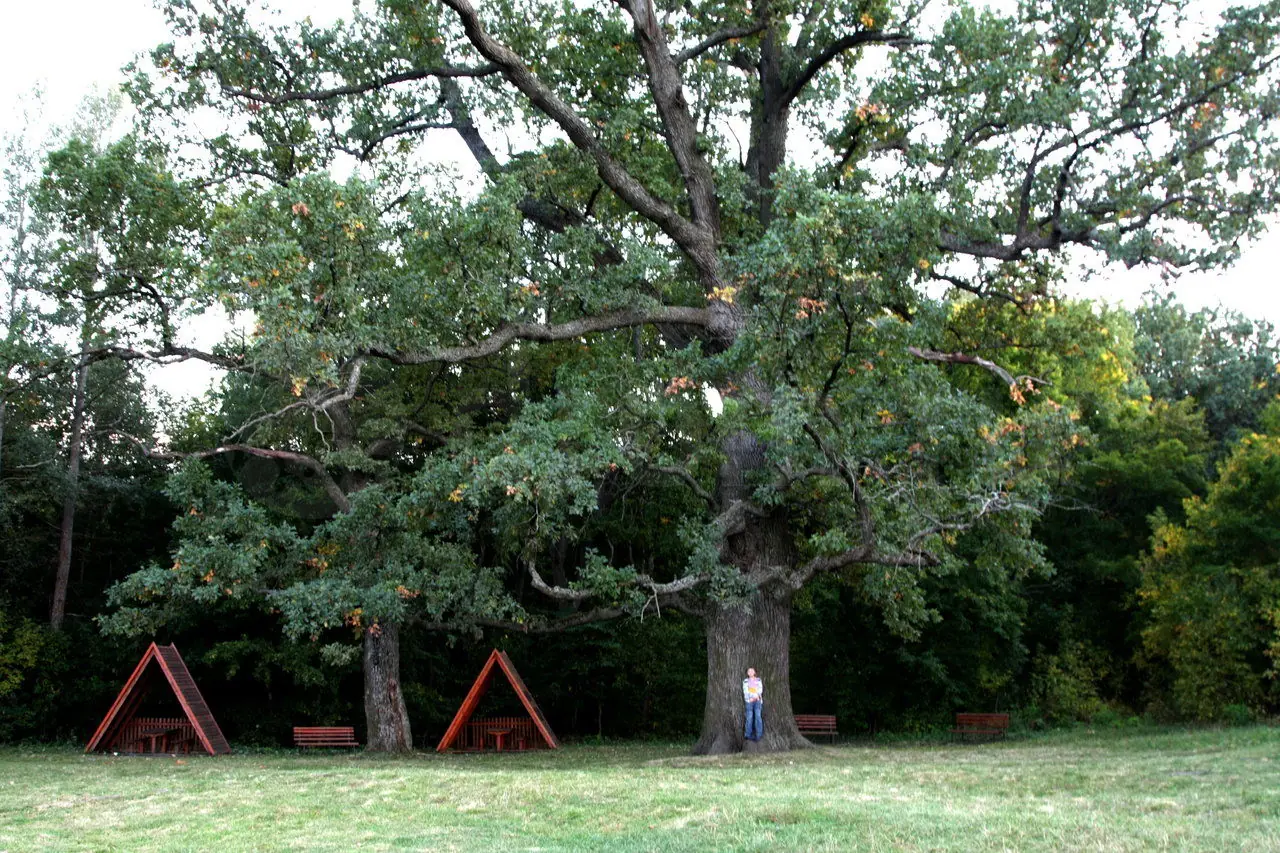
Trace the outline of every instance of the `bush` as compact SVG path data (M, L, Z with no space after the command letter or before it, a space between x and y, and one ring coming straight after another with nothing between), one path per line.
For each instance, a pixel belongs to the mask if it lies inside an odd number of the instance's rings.
M1099 695L1099 685L1107 677L1110 668L1106 654L1086 642L1066 641L1057 654L1040 656L1035 662L1031 678L1032 707L1042 712L1044 721L1050 724L1059 725L1077 722L1091 722L1102 713L1111 711Z
M1256 722L1256 716L1253 710L1249 706L1242 704L1231 704L1224 707L1222 711L1223 721L1232 726L1240 726L1249 725Z

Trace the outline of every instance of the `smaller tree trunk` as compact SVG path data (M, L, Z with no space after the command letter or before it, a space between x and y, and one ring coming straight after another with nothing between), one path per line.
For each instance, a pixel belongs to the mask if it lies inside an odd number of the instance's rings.
M7 395L0 389L0 503L3 503L4 491L3 481L4 473L4 460L3 453L4 449L5 427L5 422L7 410ZM4 381L1 377L0 381Z
M60 530L58 559L50 615L50 624L54 631L60 630L64 622L73 544L73 532L78 499L78 484L82 449L81 447L87 395L88 365L81 365L76 374L71 429L68 445L67 476Z
M408 715L400 685L400 648L399 625L378 625L366 631L364 637L363 669L365 685L365 704L368 750L383 752L406 752L412 750L413 744Z

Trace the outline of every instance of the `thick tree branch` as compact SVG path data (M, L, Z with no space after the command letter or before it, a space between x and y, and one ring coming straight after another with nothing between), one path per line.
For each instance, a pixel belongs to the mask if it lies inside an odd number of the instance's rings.
M123 346L106 346L85 349L73 357L77 359L83 359L89 363L113 359L124 361L145 361L157 364L172 364L192 360L201 361L230 370L244 371L249 367L241 356L223 356L188 347L166 344L152 350L144 350Z
M585 120L539 79L516 53L493 37L484 27L469 0L441 0L456 12L472 45L487 59L497 64L506 78L540 111L563 129L576 147L592 159L602 180L637 213L655 224L681 248L694 264L708 290L719 283L719 261L715 249L715 235L702 225L687 220L672 206L653 194L613 158Z
M535 619L523 622L513 622L509 620L480 619L472 620L464 626L436 623L426 625L427 629L444 630L464 630L472 625L525 634L552 634L589 624L613 620L626 615L626 611L620 608L608 607L599 607L593 609L562 617Z
M631 15L637 43L648 70L648 82L660 117L665 138L685 184L694 223L709 232L712 242L719 239L719 219L713 174L710 166L698 150L696 122L691 114L676 60L672 57L652 0L619 0Z
M243 444L226 444L200 451L186 452L162 450L151 446L130 434L118 433L123 437L134 443L147 458L171 461L187 459L203 459L230 453L239 453L291 463L310 470L318 476L324 489L340 512L345 513L350 511L351 506L348 498L320 461L308 455L297 452L264 448Z
M504 326L486 338L469 346L449 347L423 352L403 352L376 347L368 349L366 354L400 364L457 363L486 357L495 354L516 340L548 342L574 339L590 333L628 328L636 326L666 323L705 326L711 321L708 309L676 306L664 306L648 309L629 309L553 325L526 323Z
M935 268L929 272L932 279L945 282L958 289L967 292L984 299L990 298L1005 301L1013 305L1025 314L1028 310L1027 302L1010 293L993 288L989 282L982 284L975 284L955 276L939 272Z
M784 90L783 97L783 104L788 105L798 97L811 80L825 67L844 53L855 48L870 45L886 45L896 47L909 47L923 43L904 33L889 33L878 30L865 30L846 35L833 42L814 56Z
M682 577L666 583L659 583L647 574L637 573L633 585L646 590L652 599L656 600L660 597L674 595L697 587L707 579L703 576L695 574ZM587 589L578 589L548 585L537 570L535 559L526 560L526 566L533 588L548 598L560 601L579 602L596 596L597 592Z
M502 177L503 167L473 121L463 100L461 90L455 80L441 80L442 100L451 117L451 125L457 132L481 170L490 180L495 181ZM527 195L516 204L525 219L553 233L562 233L569 228L587 224L586 216L565 208L545 199ZM597 233L596 238L600 246L599 256L601 263L608 265L620 264L624 259L620 251Z
M972 240L951 232L941 232L938 243L939 248L956 253L1005 261L1018 261L1027 251L1046 250L1055 250L1069 243L1090 243L1097 235L1095 229L1091 227L1069 232L1063 232L1055 228L1046 234L1019 234L1009 243L991 243Z
M230 434L229 439L237 439L245 435L254 427L264 422L277 419L297 410L324 411L339 403L350 402L356 395L359 388L364 359L358 357L352 363L345 388L327 388L315 394L274 411L265 413L246 422Z
M750 25L725 29L713 34L697 44L675 54L673 58L676 63L682 64L724 43L751 36L760 32L767 26L767 22L759 21Z
M474 67L458 67L446 66L414 69L387 75L370 81L326 89L283 92L279 94L266 94L227 85L219 79L225 94L267 105L280 105L293 102L319 102L352 95L357 95L405 82L419 81L429 79L473 78L489 76L500 72L499 67L493 63Z
M552 586L546 583L536 568L536 560L530 559L525 561L526 565L526 570L530 578L531 583L535 590L548 597L556 600L576 602L585 600L596 595L593 591L581 589L574 589L558 586Z
M768 514L749 501L743 500L735 500L713 521L714 525L720 529L722 539L726 541L729 537L745 530L748 516L759 518L766 518Z
M873 547L864 545L846 551L837 555L817 557L797 569L791 574L790 582L794 589L799 589L816 574L833 571L855 565L866 564L923 568L940 565L937 556L928 551L911 549L895 554L881 554Z

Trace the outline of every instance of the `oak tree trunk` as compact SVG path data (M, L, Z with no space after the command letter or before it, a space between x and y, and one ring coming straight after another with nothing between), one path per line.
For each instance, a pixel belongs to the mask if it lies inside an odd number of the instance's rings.
M370 626L364 636L363 670L365 687L365 708L367 727L367 747L370 751L391 752L407 752L413 748L410 724L400 684L400 648L399 627L395 625Z
M721 557L756 587L747 603L709 601L704 619L708 654L708 679L702 733L693 751L697 754L719 754L741 751L783 751L812 745L796 729L792 710L789 681L790 618L793 592L784 579L788 570L794 568L797 554L785 517L752 515L747 516L745 526L728 537ZM718 475L717 498L722 508L750 499L752 475L766 464L764 444L752 433L743 431L727 436L723 444L724 459ZM741 684L750 666L764 682L764 737L756 744L744 740L744 706Z
M708 680L702 734L694 749L694 754L722 754L741 751L782 751L812 746L795 727L789 684L789 652L791 601L790 591L777 585L760 590L747 607L714 604L705 621L708 659ZM754 668L764 684L763 726L765 735L757 744L744 741L744 704L741 686L748 667Z

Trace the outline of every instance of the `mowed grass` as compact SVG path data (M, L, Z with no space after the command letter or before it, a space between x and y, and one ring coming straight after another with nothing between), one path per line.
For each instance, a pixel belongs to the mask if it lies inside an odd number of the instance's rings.
M390 758L353 754L251 753L218 758L123 758L84 756L69 749L0 748L0 850L612 850L978 850L1137 850L1280 851L1280 728L1253 727L1221 730L1058 733L987 745L848 746L769 756L688 757L686 745L569 746L557 752Z

